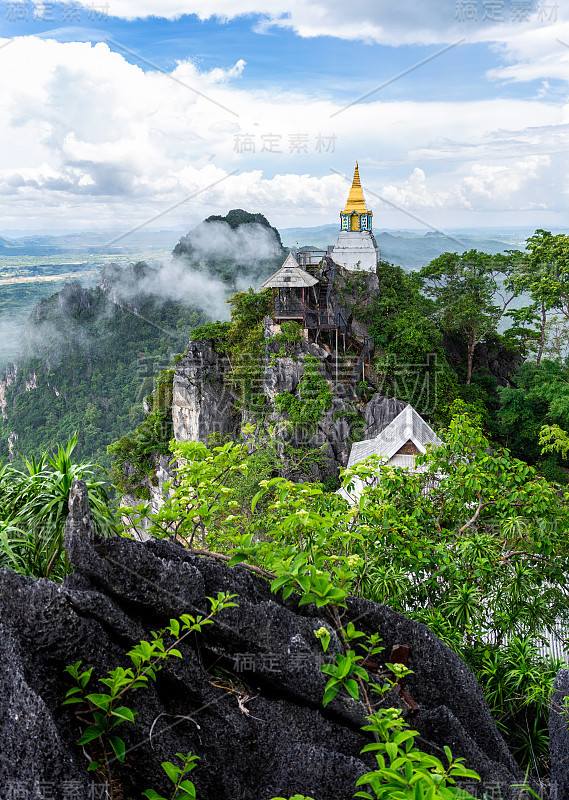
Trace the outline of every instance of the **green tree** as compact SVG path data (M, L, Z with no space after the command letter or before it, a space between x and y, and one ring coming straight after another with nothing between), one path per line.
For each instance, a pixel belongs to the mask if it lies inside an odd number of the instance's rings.
M526 242L526 253L516 261L508 280L508 286L518 292L527 292L533 300L532 311L539 311L539 326L540 334L539 345L536 359L539 364L543 355L546 339L547 312L553 309L560 311L569 320L569 236L562 234L556 235L539 228Z
M438 316L443 327L450 331L456 331L465 337L467 348L467 385L471 384L473 359L476 346L490 334L496 332L498 324L512 299L516 296L517 290L512 289L505 295L501 294L500 277L509 275L519 256L513 251L508 254L492 255L473 250L461 254L446 253L438 257L418 273L426 281L425 290L436 302Z
M498 418L508 445L517 456L531 463L539 461L541 453L538 444L539 433L543 425L559 425L564 428L569 428L569 368L558 361L542 360L540 364L529 361L522 365L516 377L516 385L500 388L501 406L498 413Z
M368 307L363 310L363 317L378 346L386 352L395 355L399 362L414 364L424 363L429 353L437 352L442 355L442 334L434 321L434 303L421 292L423 282L417 273L406 274L401 267L382 261L377 268L379 283L378 293L374 295Z

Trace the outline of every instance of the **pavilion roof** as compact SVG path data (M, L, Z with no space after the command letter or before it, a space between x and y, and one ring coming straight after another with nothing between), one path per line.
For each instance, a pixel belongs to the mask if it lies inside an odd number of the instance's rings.
M354 443L351 449L348 466L353 466L371 455L384 456L389 460L410 440L422 454L426 452L426 445L440 446L442 443L435 433L409 403L392 422L383 429L375 438Z
M262 284L262 288L305 288L313 286L319 282L319 281L301 268L291 252L289 253L281 268Z

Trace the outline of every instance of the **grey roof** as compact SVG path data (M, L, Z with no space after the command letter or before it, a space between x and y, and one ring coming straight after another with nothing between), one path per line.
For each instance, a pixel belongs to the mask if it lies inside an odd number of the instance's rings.
M318 280L302 269L298 264L292 253L289 253L281 268L262 284L262 288L303 288L310 287L318 283Z
M348 468L373 455L385 456L389 461L408 441L412 441L421 453L426 453L426 445L440 446L442 442L430 427L420 416L409 403L402 412L373 439L354 443L351 450L348 464Z

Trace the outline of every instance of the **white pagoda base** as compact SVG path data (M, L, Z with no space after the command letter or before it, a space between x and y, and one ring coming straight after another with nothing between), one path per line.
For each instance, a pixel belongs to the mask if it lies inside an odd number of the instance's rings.
M350 270L375 271L380 259L380 252L374 236L370 231L340 231L338 238L331 257L337 264Z

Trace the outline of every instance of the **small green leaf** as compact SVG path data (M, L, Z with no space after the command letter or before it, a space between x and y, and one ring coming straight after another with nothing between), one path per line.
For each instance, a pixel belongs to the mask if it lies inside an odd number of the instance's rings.
M118 736L114 736L109 738L109 742L119 762L124 762L125 757L126 753L126 749L124 741Z
M195 800L196 795L196 791L193 782L189 780L184 780L180 782L179 788L186 792L189 797Z
M179 776L181 772L181 769L170 762L162 762L161 766L164 771L172 782L175 784L177 783Z
M135 719L135 714L132 710L127 707L121 706L111 712L112 716L116 716L123 720L130 721L128 722L134 723Z
M85 729L82 735L77 742L78 745L83 745L88 743L98 738L102 735L103 731L99 726L90 726Z
M91 694L87 696L87 700L91 702L94 705L100 708L105 711L108 711L111 701L111 696L104 694Z

